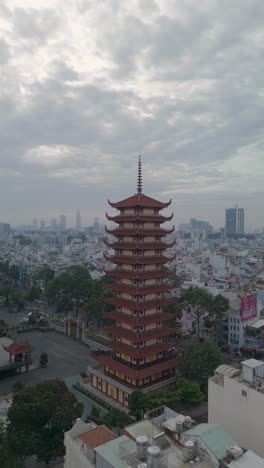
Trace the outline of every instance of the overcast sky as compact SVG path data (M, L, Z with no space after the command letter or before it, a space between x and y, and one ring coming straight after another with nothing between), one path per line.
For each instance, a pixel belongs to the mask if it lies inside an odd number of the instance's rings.
M235 204L246 208L246 226L264 227L263 205L264 195L264 0L0 0L0 198L0 222L31 223L33 217L47 220L62 213L66 214L69 225L73 222L76 208L80 208L84 224L108 210L107 198L116 201L136 193L137 154L142 154L144 193L165 201L172 197L176 224L188 221L191 216L209 220L217 226L224 225L224 209Z

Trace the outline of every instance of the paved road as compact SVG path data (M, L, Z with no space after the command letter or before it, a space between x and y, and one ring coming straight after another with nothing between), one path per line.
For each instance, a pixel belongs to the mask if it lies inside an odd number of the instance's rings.
M28 341L32 348L32 353L33 363L38 364L39 358L41 352L47 352L48 356L48 367L45 369L39 369L33 370L28 373L0 379L0 394L6 393L10 391L14 383L19 381L26 385L34 384L48 379L57 378L64 378L74 376L87 369L87 366L95 362L91 356L89 348L83 344L68 337L54 332L48 332L32 331L25 333L19 334L18 339L21 341Z

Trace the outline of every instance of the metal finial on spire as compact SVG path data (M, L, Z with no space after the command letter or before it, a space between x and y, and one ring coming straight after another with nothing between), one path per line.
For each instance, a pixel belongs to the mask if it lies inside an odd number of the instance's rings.
M138 172L137 189L138 193L142 193L142 168L141 157L139 154L138 167Z

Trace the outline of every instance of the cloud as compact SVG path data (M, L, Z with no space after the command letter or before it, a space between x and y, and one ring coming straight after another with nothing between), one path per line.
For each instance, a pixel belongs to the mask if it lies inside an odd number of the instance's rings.
M0 166L1 176L0 193L7 201L2 209L1 218L13 222L29 221L36 216L47 218L63 211L70 217L78 205L87 221L96 214L103 215L108 197L116 200L136 191L136 162L138 153L143 155L144 190L151 195L165 199L173 197L177 222L187 221L190 216L200 216L220 225L224 223L224 208L237 202L245 206L249 223L257 225L261 223L254 208L262 204L264 167L263 150L263 25L264 3L258 0L224 1L210 0L132 0L126 3L115 0L90 1L74 0L11 0L1 3L0 38L0 62L2 69L0 76Z

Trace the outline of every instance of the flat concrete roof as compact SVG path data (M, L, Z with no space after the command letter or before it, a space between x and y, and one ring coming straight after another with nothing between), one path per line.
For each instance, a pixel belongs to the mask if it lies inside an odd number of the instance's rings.
M253 358L246 360L240 363L243 365L245 365L249 367L254 368L259 367L264 365L264 362Z

